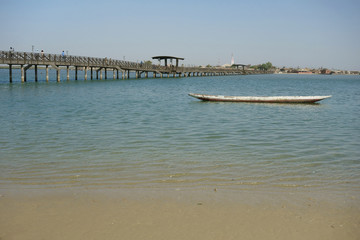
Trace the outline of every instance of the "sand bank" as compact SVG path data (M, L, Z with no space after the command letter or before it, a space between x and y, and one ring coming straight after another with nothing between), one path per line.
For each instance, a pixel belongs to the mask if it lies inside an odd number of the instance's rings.
M227 197L213 197L223 193L195 194L161 195L128 193L122 194L80 193L68 192L67 193L45 194L11 193L1 194L0 201L0 240L27 239L31 240L48 239L56 240L62 239L165 239L271 239L359 239L360 233L360 212L356 205L348 206L337 206L312 199L305 199L302 204L293 204L289 202L273 203L269 204L265 201L251 202L238 199L226 200Z

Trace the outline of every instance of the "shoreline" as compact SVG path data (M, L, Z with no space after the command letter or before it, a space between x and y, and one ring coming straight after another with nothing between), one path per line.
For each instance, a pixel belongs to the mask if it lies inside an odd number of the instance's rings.
M313 198L303 198L297 195L292 196L286 200L272 199L276 194L263 198L258 194L254 194L242 192L234 194L230 192L202 190L190 191L142 189L103 191L64 189L60 191L0 191L0 239L138 239L314 239L357 239L360 234L360 210L358 201L342 205Z

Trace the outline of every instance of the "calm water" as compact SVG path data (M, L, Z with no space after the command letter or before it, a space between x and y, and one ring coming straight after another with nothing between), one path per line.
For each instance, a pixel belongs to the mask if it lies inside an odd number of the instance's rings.
M64 81L60 83L41 81L35 84L30 76L26 84L16 81L12 84L8 84L8 70L0 70L0 189L23 188L91 188L95 189L126 188L180 188L213 187L225 189L256 189L322 191L360 196L360 76L335 76L267 75L155 79ZM188 92L229 95L333 95L333 97L313 105L222 103L201 102L188 96Z

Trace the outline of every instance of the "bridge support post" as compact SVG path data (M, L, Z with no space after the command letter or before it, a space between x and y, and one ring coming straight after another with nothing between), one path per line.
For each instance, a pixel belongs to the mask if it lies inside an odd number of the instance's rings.
M107 79L107 68L105 68L105 79Z
M67 66L67 81L69 81L69 66Z
M9 64L9 82L12 83L12 66L13 65Z
M32 65L33 64L29 64L25 67L24 68L24 82L28 81L27 80L26 72Z
M116 69L116 75L117 75L116 79L119 79L119 71L120 70Z
M83 70L85 70L84 79L87 80L87 75L88 67L84 67L86 68Z
M100 71L100 80L102 80L102 68ZM105 71L106 73L106 68Z
M93 80L93 67L90 67L91 75L91 80Z
M39 81L38 80L38 76L37 65L35 65L35 82Z
M48 65L46 65L46 80L48 83L49 79L49 73L48 75L49 71L48 68L49 70Z
M75 66L75 80L78 80L78 68L79 67Z
M130 70L127 70L127 79L130 79Z
M60 68L59 68L55 71L57 71L57 82L60 82Z
M25 82L26 81L25 78L25 74L24 65L21 65L21 82Z
M139 71L136 71L135 73L135 77L138 78L139 76Z
M148 72L145 72L145 78L148 78Z
M115 80L115 69L113 69L113 80Z

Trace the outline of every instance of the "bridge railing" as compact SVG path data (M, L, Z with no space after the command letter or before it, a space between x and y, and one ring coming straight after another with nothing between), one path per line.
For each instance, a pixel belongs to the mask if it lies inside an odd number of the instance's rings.
M23 65L27 64L32 65L45 65L68 66L96 67L101 68L112 68L122 70L147 71L162 72L200 72L220 72L229 73L233 72L235 73L240 72L243 70L231 68L225 68L209 67L205 68L201 67L190 67L162 66L153 64L132 62L130 61L116 60L109 58L102 58L78 56L57 54L51 54L40 52L26 52L4 51L0 51L0 64L4 64Z

